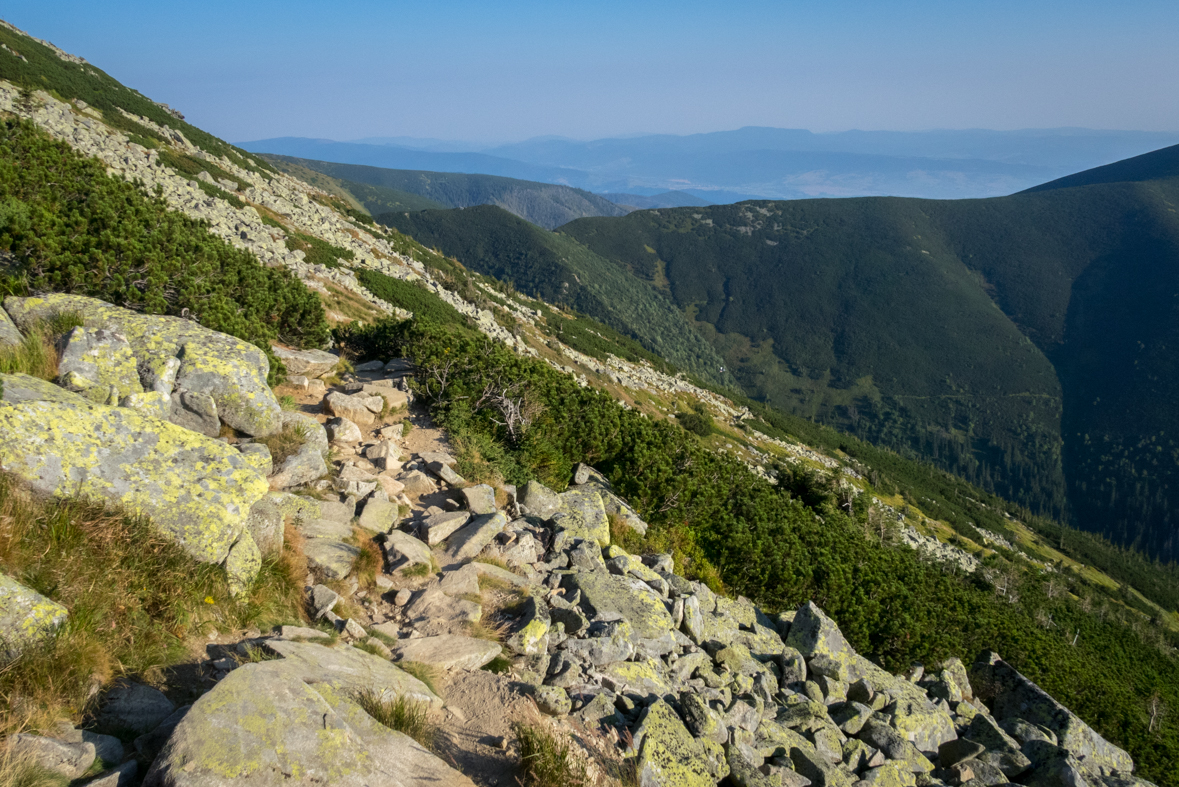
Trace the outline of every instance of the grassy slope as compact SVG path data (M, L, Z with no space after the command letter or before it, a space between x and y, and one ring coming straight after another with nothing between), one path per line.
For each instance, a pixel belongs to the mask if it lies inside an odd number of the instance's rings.
M1081 525L1174 558L1171 511L1179 503L1173 398L1179 375L1168 352L1176 327L1173 296L1179 289L1179 226L1175 212L1179 181L1160 181L1056 190L988 200L936 201L893 199L815 200L641 212L621 219L583 219L561 229L648 281L663 281L679 306L693 311L750 394L796 413L820 418L870 440L923 456L1045 514L1068 512Z
M578 218L588 216L622 216L626 211L598 195L571 187L496 176L389 169L361 165L341 164L272 155L265 157L275 161L286 161L343 180L415 194L438 203L442 207L464 207L493 204L537 225L550 229Z
M666 295L641 282L637 282L572 239L540 229L495 206L481 206L459 210L382 215L379 220L457 259L476 271L511 283L521 291L552 303L565 304L639 340L648 349L678 367L712 382L726 383L730 380L717 370L723 363L709 345L692 331Z

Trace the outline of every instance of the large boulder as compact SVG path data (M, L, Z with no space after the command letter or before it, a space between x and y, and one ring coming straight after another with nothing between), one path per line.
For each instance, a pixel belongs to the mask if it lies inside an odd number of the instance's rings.
M400 660L430 664L446 670L477 670L490 662L502 653L501 645L491 641L458 635L440 635L401 640L393 650Z
M175 382L177 388L210 395L215 401L220 418L229 426L253 436L269 434L278 428L281 410L267 382L269 362L263 351L247 342L203 327L192 321L178 317L140 314L85 296L65 294L50 294L38 297L4 299L4 307L19 327L26 331L39 321L64 313L79 314L87 329L103 329L117 333L126 339L140 368L162 368L169 358L178 358L180 363Z
M405 787L428 783L437 787L473 787L473 783L409 737L377 723L355 700L357 687L318 679L286 660L243 665L197 701L179 723L145 779L144 787L229 787L332 785L336 787Z
M1024 676L992 652L984 652L975 662L970 677L976 695L990 702L995 719L1001 722L1008 719L1019 718L1050 730L1058 737L1059 745L1084 761L1086 768L1110 776L1115 771L1127 774L1132 773L1134 766L1129 754L1108 741L1029 679Z
M311 378L319 378L332 372L336 367L339 361L339 356L320 350L298 350L272 345L271 349L273 354L281 361L286 368L287 374L293 376L305 376Z
M590 619L615 620L626 620L631 626L638 641L652 641L661 640L674 629L673 621L660 596L640 580L602 572L579 572L562 575L561 582L568 597L580 591L580 604Z
M0 404L0 466L41 492L62 496L88 496L108 500L150 517L155 527L200 562L223 563L238 540L251 538L244 528L251 506L267 492L267 483L233 447L169 423L148 417L126 408L55 401L26 401Z
M23 585L6 575L0 572L0 656L14 657L31 644L50 633L68 617L68 609Z
M626 501L614 494L613 488L609 481L601 474L588 465L579 464L575 470L573 482L568 489L591 488L598 492L603 502L607 515L613 515L618 517L629 527L644 536L648 527L645 521L640 518L637 513Z
M401 696L430 705L433 709L440 709L443 704L441 699L421 681L400 669L385 659L351 647L328 647L318 644L287 641L275 639L267 641L267 648L282 657L284 664L296 670L296 674L308 683L325 684L350 693L365 691L375 692L384 698Z

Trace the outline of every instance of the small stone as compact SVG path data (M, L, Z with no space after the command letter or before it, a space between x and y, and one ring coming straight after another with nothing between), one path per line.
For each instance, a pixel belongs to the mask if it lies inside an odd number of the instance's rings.
M363 439L363 435L358 425L347 418L337 417L329 420L325 426L329 440L333 442L350 444L359 442Z
M368 635L364 628L354 619L349 618L345 623L344 628L344 633L353 638L359 640L365 639Z
M399 607L403 607L408 604L412 596L411 590L405 589L401 589L396 594L394 598L394 604Z

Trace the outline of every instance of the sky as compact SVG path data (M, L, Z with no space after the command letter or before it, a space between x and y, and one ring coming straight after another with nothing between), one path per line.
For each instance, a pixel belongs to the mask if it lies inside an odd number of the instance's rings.
M486 145L548 135L585 139L647 132L685 134L760 125L821 131L1079 127L1163 131L1179 130L1179 4L1173 0L985 0L825 0L625 2L433 2L232 2L7 0L0 17L87 59L124 83L179 109L196 125L234 142L289 135L346 140L368 137L407 136L470 141Z

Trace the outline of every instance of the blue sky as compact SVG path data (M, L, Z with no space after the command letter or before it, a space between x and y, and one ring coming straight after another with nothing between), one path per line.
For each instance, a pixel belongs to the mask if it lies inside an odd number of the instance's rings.
M9 0L0 14L15 25L86 58L132 87L180 109L196 124L232 141L296 135L340 139L399 135L494 142L553 134L584 139L637 132L693 133L759 125L833 131L850 129L1017 128L1076 126L1116 129L1179 130L1179 3L1150 0L1107 2L1040 0L958 0L766 2L412 2L56 2L52 0Z

